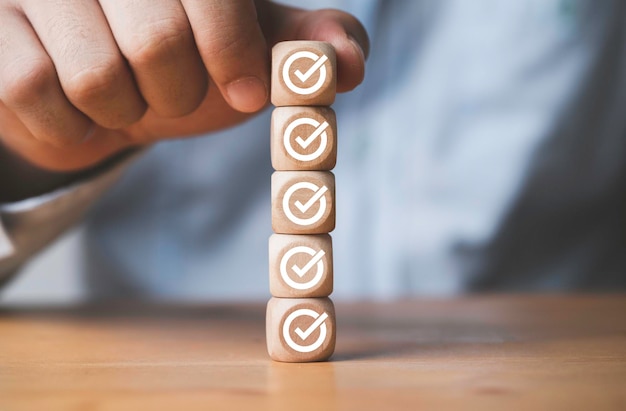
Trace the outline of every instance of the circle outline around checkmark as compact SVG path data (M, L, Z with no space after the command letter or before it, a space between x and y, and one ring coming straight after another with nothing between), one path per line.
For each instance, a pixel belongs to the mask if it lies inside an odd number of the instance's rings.
M312 344L305 346L296 343L291 337L290 328L293 321L300 316L305 315L314 319L315 321L321 315L312 309L302 308L297 310L296 310L289 315L284 322L282 332L284 341L286 342L289 347L300 353L309 353L319 348L325 341L327 334L327 328L325 322L319 326L320 334L317 340Z
M310 95L315 93L321 89L326 79L326 68L323 64L319 69L319 79L314 85L304 88L296 86L291 79L291 67L295 61L301 58L306 58L312 60L314 63L325 55L320 56L310 51L303 50L294 53L284 62L282 73L283 80L286 86L293 92L300 95Z
M283 137L283 144L286 150L294 159L305 162L312 161L320 157L327 148L328 140L328 136L325 129L319 136L320 138L320 144L318 149L314 152L310 154L301 154L296 151L291 144L291 135L295 129L297 127L301 125L308 125L313 126L316 130L321 124L317 120L307 117L302 117L291 122L285 130Z
M287 271L287 265L290 258L294 255L300 253L304 253L312 257L318 253L313 249L306 246L297 246L292 248L283 255L280 264L280 273L283 280L291 287L298 290L306 290L311 288L318 284L322 278L325 270L323 258L316 263L317 271L314 277L310 281L303 283L299 283L293 280L289 275Z
M305 219L296 217L291 210L290 203L291 196L298 190L303 189L307 189L316 192L321 189L313 183L304 181L306 182L299 182L292 185L285 193L282 204L284 213L289 220L295 224L302 226L309 226L318 223L325 213L327 204L325 194L319 199L319 204L320 204L318 212L312 217Z

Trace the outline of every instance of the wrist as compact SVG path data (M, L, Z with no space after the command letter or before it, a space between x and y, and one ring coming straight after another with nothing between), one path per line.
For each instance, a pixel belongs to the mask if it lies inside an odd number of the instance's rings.
M69 183L79 176L82 172L56 172L45 170L34 165L2 144L0 144L0 203L5 202L12 202L36 196L53 190Z
M44 194L82 179L117 161L122 157L125 157L130 150L125 150L93 164L89 164L85 167L72 170L54 170L39 166L36 161L31 161L8 147L0 139L0 203L14 202Z

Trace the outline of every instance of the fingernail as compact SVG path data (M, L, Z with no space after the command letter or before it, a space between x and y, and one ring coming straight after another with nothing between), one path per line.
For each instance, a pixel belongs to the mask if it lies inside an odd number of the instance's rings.
M268 92L266 84L258 78L253 76L249 76L233 81L226 86L226 98L231 106L237 110L243 112L254 112L259 110L266 104Z
M91 123L91 124L89 128L83 137L81 141L81 143L84 143L90 140L93 136L95 132L96 128L96 127L95 123Z
M357 53L358 54L360 55L364 62L367 58L363 49L359 43L355 38L350 35L348 35L348 39Z

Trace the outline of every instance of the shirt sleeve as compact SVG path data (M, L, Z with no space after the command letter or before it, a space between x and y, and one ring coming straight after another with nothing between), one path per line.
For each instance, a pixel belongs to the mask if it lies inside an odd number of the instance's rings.
M101 195L117 181L124 171L142 152L136 152L126 157L113 165L86 179L37 197L27 199L17 202L0 204L0 286L7 282L18 269L22 265L30 258L83 218L86 211Z

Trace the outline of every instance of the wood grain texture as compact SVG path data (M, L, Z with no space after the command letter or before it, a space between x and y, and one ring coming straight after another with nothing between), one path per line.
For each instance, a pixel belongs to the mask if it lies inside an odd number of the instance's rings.
M265 345L265 304L183 307L94 306L65 309L0 309L0 411L42 410L186 410L228 409L285 410L393 409L398 410L626 410L626 296L491 296L448 300L407 301L391 304L336 304L339 331L335 354L330 362L302 364L275 363L268 358Z
M329 233L335 229L335 179L333 173L324 171L277 171L272 174L271 182L272 222L273 232L281 234L318 234Z
M337 156L337 126L335 113L330 107L297 107L280 107L273 110L271 120L271 157L272 165L275 170L287 171L292 170L330 170L335 167Z
M276 44L272 50L272 71L271 100L272 104L278 107L285 106L329 106L334 102L336 94L336 58L335 51L331 44L325 42L311 41L287 41Z
M333 292L333 255L332 240L329 234L313 235L291 235L273 234L269 240L269 275L270 293L275 297L290 298L327 297Z
M293 362L300 363L327 360L334 352L336 341L336 319L334 306L330 298L271 298L267 305L266 312L266 337L268 353L273 360L283 362Z

